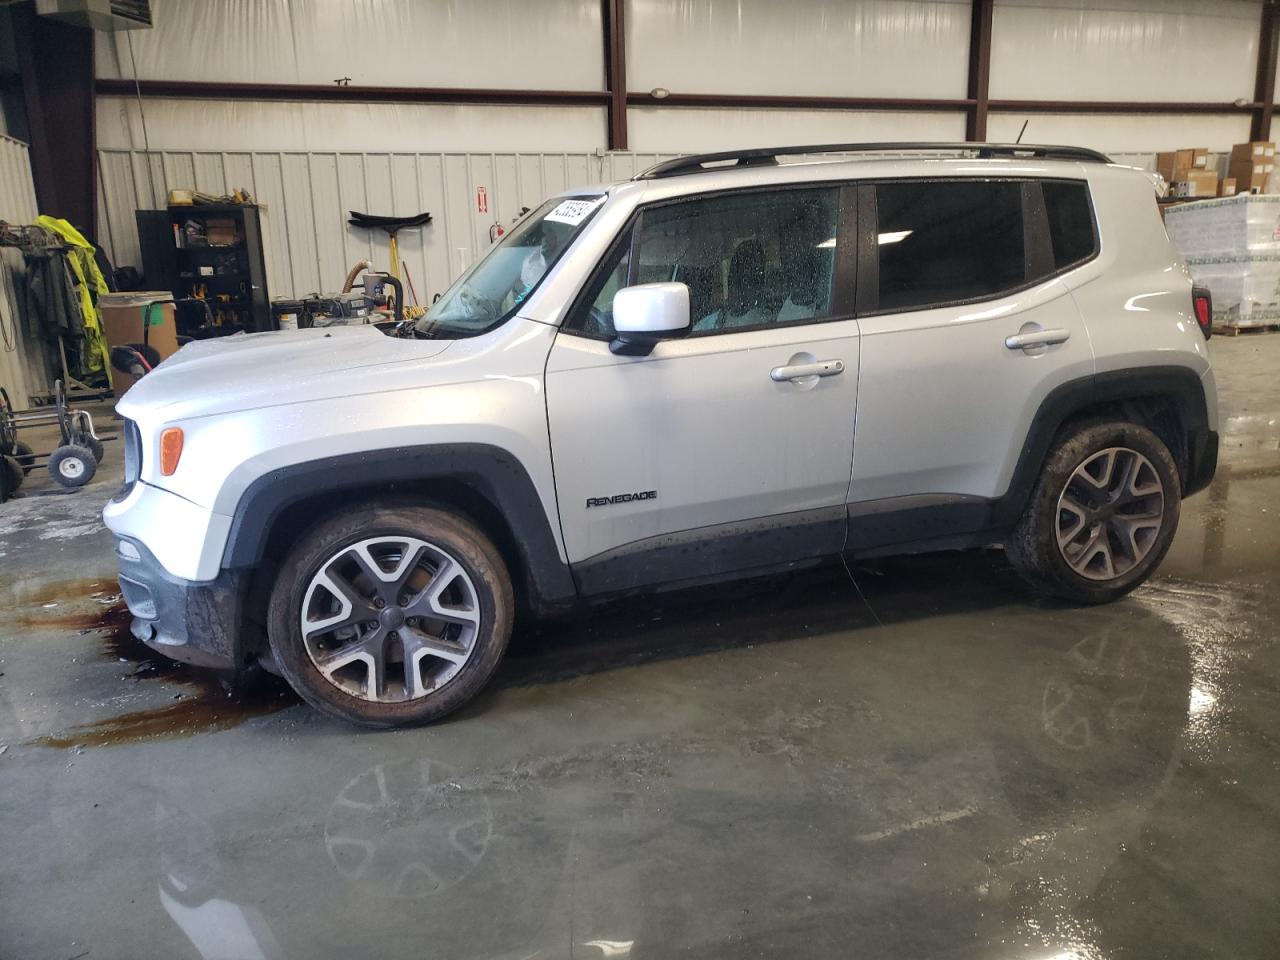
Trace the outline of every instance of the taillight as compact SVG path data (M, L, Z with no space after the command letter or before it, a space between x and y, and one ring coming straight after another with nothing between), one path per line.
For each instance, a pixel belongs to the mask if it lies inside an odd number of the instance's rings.
M1210 290L1204 287L1196 286L1192 289L1193 308L1196 320L1205 339L1210 338L1212 331L1212 302Z

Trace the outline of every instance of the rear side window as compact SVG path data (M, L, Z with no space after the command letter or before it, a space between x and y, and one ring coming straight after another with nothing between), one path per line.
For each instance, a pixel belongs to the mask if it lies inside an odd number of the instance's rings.
M1094 225L1087 184L1077 181L1043 181L1042 186L1045 206L1049 224L1055 270L1062 270L1088 259L1095 253L1096 245Z
M907 181L876 184L879 267L879 309L892 311L921 308L995 296L1026 284L1027 277L1023 217L1022 185L1016 181Z

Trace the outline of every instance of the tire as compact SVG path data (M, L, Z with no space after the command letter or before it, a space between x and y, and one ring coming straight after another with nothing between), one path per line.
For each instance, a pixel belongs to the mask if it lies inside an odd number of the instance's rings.
M25 477L25 472L21 463L16 456L2 456L3 466L6 476L6 481L10 492L16 491L21 485Z
M1144 582L1166 554L1177 528L1181 499L1181 478L1167 446L1147 428L1125 421L1089 421L1065 427L1049 453L1025 510L1004 547L1013 566L1036 591L1086 605L1106 603L1125 595Z
M85 485L92 479L96 471L97 462L91 450L79 444L67 444L56 449L50 456L48 464L49 471L54 480L64 487L75 488Z
M19 462L25 475L29 474L35 466L35 457L34 452L31 446L21 441L17 441L14 445L13 455Z
M103 442L91 436L85 436L82 440L82 445L91 451L97 463L101 463L104 455L104 446Z
M462 707L486 685L506 650L514 618L515 602L509 574L497 548L468 519L443 509L403 504L357 506L325 519L301 537L280 567L268 603L268 636L276 665L302 698L322 712L362 726L383 728L431 723ZM410 654L409 640L413 642L414 671L404 667ZM405 556L412 552L415 562L406 565ZM311 626L304 638L304 617Z

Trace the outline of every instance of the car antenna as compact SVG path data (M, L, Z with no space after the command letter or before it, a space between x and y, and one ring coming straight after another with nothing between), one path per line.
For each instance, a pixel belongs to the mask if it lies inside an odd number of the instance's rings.
M1029 123L1029 117L1026 121L1025 119L1018 136L1016 140L1015 139L1015 144L1020 144L1022 138Z

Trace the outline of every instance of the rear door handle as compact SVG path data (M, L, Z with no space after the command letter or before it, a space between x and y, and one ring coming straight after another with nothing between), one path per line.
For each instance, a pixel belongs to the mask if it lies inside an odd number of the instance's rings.
M843 361L837 359L787 365L775 367L770 372L771 379L776 382L799 381L814 377L828 377L841 374L845 368Z
M1007 336L1004 341L1005 346L1011 350L1062 343L1070 338L1070 330L1056 328L1038 330Z

